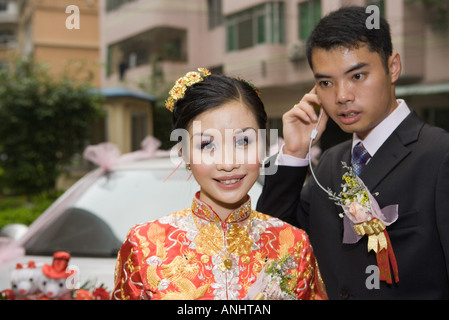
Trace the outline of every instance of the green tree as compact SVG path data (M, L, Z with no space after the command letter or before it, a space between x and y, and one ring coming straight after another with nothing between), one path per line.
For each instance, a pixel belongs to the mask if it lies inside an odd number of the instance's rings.
M0 167L3 167L0 185L6 186L14 193L23 193L29 196L45 191L54 190L55 182L63 165L70 163L73 155L83 150L89 138L91 123L102 115L101 96L93 93L92 87L89 82L76 80L68 73L64 73L60 76L52 75L44 65L25 59L18 59L11 69L0 70Z

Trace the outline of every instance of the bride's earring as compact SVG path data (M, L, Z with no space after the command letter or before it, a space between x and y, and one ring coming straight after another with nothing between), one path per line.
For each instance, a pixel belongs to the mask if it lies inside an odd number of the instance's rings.
M186 164L186 169L189 171L191 171L191 167L189 163Z

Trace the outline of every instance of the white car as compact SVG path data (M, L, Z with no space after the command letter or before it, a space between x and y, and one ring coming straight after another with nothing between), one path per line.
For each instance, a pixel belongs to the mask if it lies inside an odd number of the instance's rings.
M182 164L177 170L176 161L167 156L121 164L106 172L100 168L89 173L68 190L28 228L25 234L17 240L25 250L25 256L0 263L0 292L11 287L9 275L19 261L24 265L31 260L41 264L52 264L52 254L57 251L66 251L72 255L68 266L79 271L78 285L88 281L98 286L103 284L108 291L112 291L116 256L118 251L130 228L136 224L153 220L190 206L194 195L200 188L195 180ZM257 182L250 192L253 209L256 204L262 189L262 184ZM4 247L0 247L0 257L1 252Z

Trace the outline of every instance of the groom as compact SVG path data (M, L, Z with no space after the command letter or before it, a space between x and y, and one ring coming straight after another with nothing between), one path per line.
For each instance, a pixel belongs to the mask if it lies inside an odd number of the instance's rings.
M302 100L283 116L285 146L274 160L278 167L277 174L266 177L263 191L256 210L278 217L308 231L330 299L449 299L449 134L441 129L427 125L407 106L406 102L395 98L395 85L401 73L401 60L399 54L393 52L389 24L382 18L379 29L368 29L366 25L368 15L362 7L344 7L323 18L311 34L307 44L308 60L317 84ZM308 155L311 132L317 127L318 134L314 142L319 140L329 117L345 132L353 133L353 139L338 145L324 152L318 165L314 171L319 184L337 193L342 191L343 161L349 164L356 158L353 147L361 148L365 157L362 165L353 165L354 170L363 169L359 175L377 201L381 209L390 205L398 205L398 219L386 228L397 261L399 281L389 284L374 277L378 266L375 252L367 250L367 235L354 244L342 243L344 224L339 214L343 211L311 178L304 184L308 170ZM322 109L322 119L318 122L314 108L319 105Z

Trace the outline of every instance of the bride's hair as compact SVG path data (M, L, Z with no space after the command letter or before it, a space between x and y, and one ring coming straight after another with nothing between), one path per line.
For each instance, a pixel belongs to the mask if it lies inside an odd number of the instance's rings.
M196 117L206 111L233 101L240 102L249 108L255 117L260 129L266 129L267 125L267 115L265 111L264 105L260 98L257 89L245 80L230 77L220 74L212 74L204 77L204 80L196 83L187 88L183 98L175 102L173 113L173 129L188 129L189 126Z

